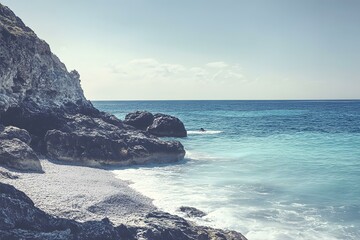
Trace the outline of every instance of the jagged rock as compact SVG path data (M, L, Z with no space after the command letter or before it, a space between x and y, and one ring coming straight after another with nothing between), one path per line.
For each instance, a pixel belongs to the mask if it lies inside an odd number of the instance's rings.
M150 240L192 240L196 239L203 240L246 240L246 238L239 233L232 231L226 231L205 227L197 226L180 217L163 212L156 211L148 213L143 219L138 219L139 227L122 225L116 227L106 218L100 221L90 221L82 223L67 219L54 217L35 207L33 202L27 195L11 186L0 182L0 239L47 239L90 240L94 239L115 240L131 240L135 239Z
M185 213L187 217L191 217L192 218L194 217L199 218L203 217L207 215L206 213L200 210L193 207L181 206L179 209L179 211Z
M148 132L154 135L164 137L185 137L187 136L187 132L185 128L183 123L177 118L173 116L158 113L154 115L154 119L153 122L147 129Z
M152 124L154 117L152 113L145 111L138 111L131 113L127 114L125 118L124 123L132 126L138 129L145 130L146 130L146 128Z
M183 146L178 141L164 141L150 136L144 132L140 132L136 130L125 130L106 122L102 119L89 117L85 115L78 114L68 116L65 125L59 130L49 130L45 137L46 148L49 155L53 158L65 161L76 161L95 166L100 164L111 165L143 164L149 162L172 162L177 161L183 158L185 153Z
M29 28L7 7L0 5L0 122L5 125L11 125L27 130L32 137L31 146L37 152L60 160L77 161L92 165L107 164L127 164L151 162L172 162L184 157L184 148L180 143L161 141L152 135L141 132L128 125L124 124L114 116L99 111L85 98L80 85L80 74L75 70L69 72L63 63L52 53L47 43L39 39L33 31Z
M10 140L15 138L20 140L25 143L29 145L31 141L31 138L29 134L26 130L22 129L12 126L8 126L6 127L0 126L0 139L6 139Z
M115 228L109 220L105 218L101 221L92 221L81 223L71 220L52 217L36 207L32 201L27 195L10 185L0 183L0 239L75 239L73 240L104 239L112 240L119 239L132 239L130 238L121 238L121 236L129 235L129 231L126 227L122 227Z
M17 179L19 178L18 175L16 175L7 171L0 170L0 178L11 179Z
M42 172L42 168L39 159L35 153L27 144L16 138L8 140L9 139L2 139L0 142L0 164L12 168L20 170L27 170L31 171Z
M82 107L91 107L91 103L86 100L81 89L79 79L79 74L75 71L69 73L63 63L52 53L48 44L44 41L38 38L34 32L29 28L7 7L1 5L0 8L0 97L0 108L3 112L13 107L22 106L24 102L31 102L45 110L49 109L66 107L66 104L73 103Z
M153 135L160 137L187 137L187 132L185 128L183 123L177 118L169 115L158 113L154 115L152 113L145 111L137 111L132 113L127 114L123 123L134 127L141 130L145 130Z
M234 231L226 231L207 227L197 226L193 224L178 216L163 212L159 211L155 211L157 212L152 212L147 215L144 221L147 225L147 226L140 236L146 239L169 240L188 240L192 239L207 240L247 240L242 234Z

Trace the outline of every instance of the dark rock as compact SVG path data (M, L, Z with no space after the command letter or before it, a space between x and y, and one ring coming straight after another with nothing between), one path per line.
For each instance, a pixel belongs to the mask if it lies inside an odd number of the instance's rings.
M39 160L37 156L33 150L25 143L16 138L9 140L0 140L0 164L12 168L20 170L26 170L31 171L42 172L42 168Z
M155 240L192 240L196 239L203 240L246 240L246 238L239 233L232 231L227 231L197 226L177 216L162 212L151 212L144 217L144 219L139 219L139 227L122 225L116 227L106 218L100 221L90 221L82 223L67 219L54 217L35 207L33 202L27 195L11 186L0 182L0 239L47 239L94 240L98 239L111 240L131 240L136 239Z
M188 216L186 217L191 217L191 218L195 217L197 218L201 218L207 215L207 214L202 211L197 209L193 207L191 207L183 206L179 208L179 211L184 213Z
M49 130L45 137L47 153L53 158L65 161L73 161L95 166L100 164L109 165L118 165L141 164L149 162L172 162L177 161L183 158L185 153L183 146L178 141L165 141L152 137L144 132L140 132L136 130L124 130L99 118L94 118L84 115L79 114L67 116L66 123L60 130Z
M173 116L158 113L154 115L154 119L153 122L147 129L148 132L154 135L162 137L185 137L187 136L187 132L185 128L183 123L177 118Z
M13 179L17 179L20 178L16 175L12 173L5 171L0 170L0 178Z
M25 143L29 145L31 141L31 138L29 134L26 130L22 129L13 126L1 127L0 125L0 139L6 139L10 140L15 138L20 140Z
M209 240L218 240L222 239L227 240L247 240L244 236L234 231L227 231L194 225L182 218L168 213L162 212L156 211L158 212L152 212L147 215L144 221L148 225L144 229L140 236L146 239L169 240L188 240L192 239Z
M7 184L0 183L0 239L75 239L79 240L98 239L120 239L120 233L119 229L116 229L108 219L104 219L101 221L92 221L81 223L71 220L60 218L56 218L51 216L34 206L34 203L22 192ZM120 229L127 234L129 234L124 229Z
M125 118L124 123L132 126L138 129L144 130L153 123L153 121L154 117L152 113L145 111L138 111L131 113L127 114Z
M129 123L125 124L114 116L99 111L86 99L80 85L80 74L75 70L68 72L64 64L52 53L47 43L39 39L34 32L30 29L8 8L0 5L0 122L5 125L25 129L31 136L31 146L37 153L61 160L80 162L90 165L111 164L118 164L122 165L152 162L172 162L183 158L185 152L183 146L178 142L166 142L158 139L152 135L136 130L131 125L129 116ZM152 114L140 114L141 123L148 115L150 120L143 128L145 128L152 123ZM132 121L136 126L136 117ZM25 138L21 138L26 142Z

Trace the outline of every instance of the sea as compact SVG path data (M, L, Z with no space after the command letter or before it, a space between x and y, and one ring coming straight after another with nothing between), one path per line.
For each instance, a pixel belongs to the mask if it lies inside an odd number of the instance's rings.
M117 169L113 172L118 178L129 181L134 189L153 199L155 205L162 210L181 215L178 209L181 205L195 207L207 213L206 217L199 219L190 219L199 224L238 231L251 240L335 239L360 239L360 101L341 100L307 101L93 101L94 106L101 110L111 113L123 120L127 113L139 110L145 110L155 113L159 112L176 116L182 120L188 132L188 137L179 139L186 149L186 155L183 161L173 164L139 166ZM199 131L204 128L205 132Z

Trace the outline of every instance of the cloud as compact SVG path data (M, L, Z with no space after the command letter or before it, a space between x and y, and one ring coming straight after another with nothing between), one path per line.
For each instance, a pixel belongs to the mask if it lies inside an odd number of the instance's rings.
M219 69L228 67L228 64L224 63L226 62L219 61L217 62L211 62L206 64L207 67L214 68L219 68Z
M191 81L212 82L227 83L237 81L246 81L246 78L242 70L238 64L229 64L222 61L206 63L199 66L187 66L175 63L164 63L152 58L144 58L140 59L134 59L122 64L112 65L108 66L110 72L117 80L126 81L170 81L177 82Z

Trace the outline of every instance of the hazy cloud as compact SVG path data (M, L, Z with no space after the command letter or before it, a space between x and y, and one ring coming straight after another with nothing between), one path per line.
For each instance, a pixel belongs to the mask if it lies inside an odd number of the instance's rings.
M211 62L206 64L207 67L213 68L217 68L221 69L219 68L224 68L228 67L228 64L224 63L226 62L219 61L217 62Z
M222 61L206 63L199 66L186 66L181 64L171 63L164 63L152 58L144 58L142 59L135 59L123 64L113 65L109 66L110 71L118 80L127 81L139 81L143 80L166 81L204 81L229 82L247 81L241 69L238 64L229 64Z

